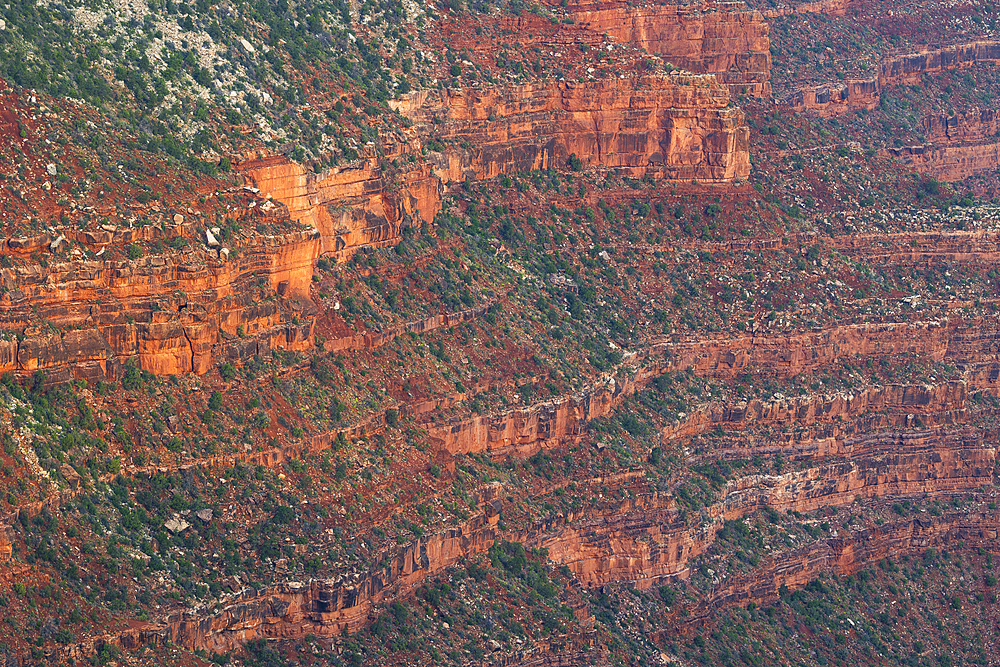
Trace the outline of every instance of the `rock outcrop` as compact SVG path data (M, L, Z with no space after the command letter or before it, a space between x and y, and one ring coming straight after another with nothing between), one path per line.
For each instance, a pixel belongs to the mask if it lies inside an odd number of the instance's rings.
M777 599L783 585L792 590L800 588L822 574L849 575L876 564L886 558L897 558L924 553L929 548L945 548L963 542L967 548L997 549L1000 514L992 511L951 512L938 517L924 515L917 518L906 518L837 535L800 548L782 552L770 558L750 575L740 575L718 586L702 599L690 617L690 622L696 624L720 606L745 605L750 602L765 602Z
M319 231L322 239L322 252L338 259L348 258L360 248L385 246L397 242L403 229L411 225L419 226L424 222L432 222L441 206L439 183L424 163L416 162L401 170L384 171L377 157L367 158L357 163L329 169L317 174L308 171L302 166L279 156L245 162L239 168L249 183L260 189L261 193L285 204L293 220L310 224ZM401 148L397 157L405 153Z
M916 84L926 74L968 67L979 62L1000 63L1000 42L981 41L922 52L887 57L881 61L877 77L815 86L789 92L782 97L783 102L798 111L813 111L823 116L832 116L860 109L872 110L878 106L883 91L897 86ZM949 181L962 180L968 177L995 171L1000 164L1000 144L997 140L997 111L992 108L951 116L928 116L923 121L927 144L886 148L886 153L921 172Z
M770 76L771 64L769 27L761 13L740 2L704 0L690 4L645 4L592 2L584 1L570 4L568 10L578 24L608 36L618 43L629 44L660 56L680 68L703 74L713 74L734 93L767 96L771 93Z
M964 68L978 62L1000 63L1000 42L992 41L978 41L938 49L893 56L883 59L879 68L879 85L884 88L918 83L924 74L932 74L947 70Z
M311 317L296 325L295 317L309 310L308 299L313 265L321 247L318 232L294 232L278 236L247 235L231 243L234 252L229 259L221 259L217 251L192 249L187 252L152 255L134 260L79 259L63 263L17 266L0 270L5 292L0 297L0 329L7 333L0 340L0 371L28 375L41 370L50 384L75 379L93 381L120 377L125 361L135 360L141 369L157 374L204 373L220 362L239 361L276 348L303 350L311 346Z
M551 559L569 566L581 581L591 586L625 580L643 588L665 577L687 578L689 561L706 552L727 520L735 520L766 507L782 511L812 511L820 507L850 504L856 500L884 496L928 495L976 487L990 482L997 450L984 446L982 433L956 432L928 433L920 437L899 439L895 434L886 434L879 447L865 456L774 476L752 476L728 482L719 501L704 509L701 525L687 527L671 497L656 496L627 501L616 514L568 519L567 524L534 541L548 550Z
M583 82L552 82L479 90L413 92L395 103L397 110L415 122L423 135L443 145L427 154L435 172L444 182L491 178L499 175L565 165L572 153L587 167L617 169L638 176L650 174L669 179L726 182L747 178L750 168L748 145L749 132L742 111L729 106L729 92L712 77L677 73Z
M934 144L888 148L887 152L915 170L947 181L955 181L982 174L995 172L1000 165L1000 142L994 140L979 144L951 146Z
M906 164L911 165L919 171L947 181L961 180L976 175L994 172L1000 165L1000 142L997 138L1000 127L1000 112L992 108L954 115L935 115L924 117L923 123L927 144L888 148L887 152Z
M827 84L786 93L783 98L784 102L799 111L814 110L823 115L833 115L855 109L872 109L878 104L883 90L899 86L918 83L923 75L968 67L978 62L1000 62L1000 42L983 41L951 46L941 49L884 57L879 64L877 76L870 79L850 80L843 84Z
M7 563L12 559L13 549L8 532L8 528L4 525L0 523L0 564Z
M545 520L531 528L504 538L547 549L552 559L569 567L586 586L597 586L612 582L630 582L641 589L670 577L687 578L691 561L709 550L726 521L740 518L766 507L781 510L810 511L820 507L854 503L856 499L895 495L931 495L978 487L992 480L996 449L986 447L981 433L941 430L901 438L899 433L885 433L854 457L780 475L757 475L729 481L717 502L705 509L702 522L691 527L669 494L650 494L641 474L594 480L600 487L630 485L638 495L624 501L601 500L595 495L594 507ZM308 635L330 636L367 625L373 606L407 593L425 578L469 556L486 551L499 537L497 525L503 507L497 492L480 494L483 510L463 525L404 545L380 560L387 565L326 580L287 583L258 591L247 590L221 608L210 612L193 611L171 616L161 623L124 632L113 641L127 647L165 640L192 649L224 651L259 637L292 638ZM872 544L872 554L882 548Z
M797 111L813 111L824 117L840 115L849 111L861 109L874 110L880 102L882 89L877 78L870 79L850 80L843 84L828 84L796 90L785 95L782 101Z
M762 10L762 13L765 18L770 18L798 14L805 14L809 13L824 14L834 17L841 17L845 15L850 7L851 0L817 0L810 2L806 2L795 5L780 5L776 8Z

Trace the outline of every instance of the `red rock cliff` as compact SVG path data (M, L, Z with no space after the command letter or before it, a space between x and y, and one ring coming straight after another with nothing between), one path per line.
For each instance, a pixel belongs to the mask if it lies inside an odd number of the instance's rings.
M880 61L877 78L849 81L845 84L826 84L787 93L784 98L785 102L798 110L815 110L825 115L832 115L859 108L871 109L878 103L882 90L898 86L918 83L924 74L931 74L946 70L968 67L977 62L1000 62L1000 42L983 41L957 45L934 50L885 57Z
M312 268L320 247L319 235L314 232L296 232L274 237L249 235L230 244L234 252L225 260L215 250L191 249L185 253L153 255L136 260L76 260L64 263L20 266L0 270L5 291L0 298L0 328L8 333L0 343L0 371L24 375L44 370L50 383L82 378L91 381L119 376L124 362L134 358L142 369L158 374L204 373L220 362L237 361L277 347L303 350L311 345L311 322L292 324L295 314L307 311ZM146 228L149 233L159 233L158 228Z
M415 163L407 170L391 174L382 171L377 158L370 158L354 164L332 168L316 175L303 167L279 156L244 163L239 167L248 181L260 189L263 196L270 196L286 205L293 220L311 224L320 232L322 239L322 252L332 254L338 258L347 258L361 247L380 247L397 241L404 226L433 221L441 206L439 183L424 163Z
M698 73L713 74L734 93L767 96L771 94L770 75L771 65L769 27L761 13L748 7L745 3L707 0L686 5L668 4L597 3L584 0L570 5L569 10L577 23L592 30L606 34L618 43L629 44L661 56L678 67Z
M747 178L750 168L748 144L749 134L742 111L729 107L729 92L712 77L677 73L579 83L566 81L480 90L416 92L395 103L397 109L415 122L423 135L448 142L442 152L428 153L435 172L445 181L492 178L498 175L565 165L569 154L576 154L587 167L619 168L636 175L651 173L670 179L725 182Z
M996 450L985 446L982 434L940 430L899 438L893 433L882 433L856 456L781 475L755 475L728 482L719 501L706 508L702 520L692 527L682 516L670 495L650 493L640 476L636 485L631 475L590 480L599 487L628 485L636 496L624 501L595 499L593 507L542 521L516 534L504 534L505 538L548 549L551 559L569 566L586 586L626 581L643 589L666 577L688 577L690 561L708 551L726 521L743 517L766 506L783 510L810 511L822 506L849 504L860 498L906 495L931 495L976 487L991 482ZM497 484L491 493L480 493L484 511L462 526L401 546L381 561L389 565L366 571L345 573L335 579L288 583L260 591L249 590L221 608L208 613L189 612L172 616L153 626L124 633L113 640L127 647L164 639L192 649L227 650L258 637L291 638L309 635L328 636L367 625L373 606L406 594L424 578L469 556L486 551L499 536L497 506L504 488ZM830 561L814 561L797 554L799 567L830 567ZM876 554L892 545L877 542L878 532L867 549ZM774 584L800 585L807 582L789 578ZM811 547L823 548L823 540Z

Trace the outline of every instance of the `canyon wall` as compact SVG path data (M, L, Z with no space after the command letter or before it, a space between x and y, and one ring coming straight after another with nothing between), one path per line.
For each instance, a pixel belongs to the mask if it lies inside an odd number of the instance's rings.
M771 92L770 77L771 64L769 27L761 13L748 7L745 3L707 0L687 5L663 4L600 3L584 0L570 4L568 11L579 25L607 35L616 42L631 45L659 55L676 66L700 74L713 74L735 94L769 96Z
M733 457L758 453L780 453L793 456L849 455L855 445L851 439L873 429L951 426L963 423L968 419L968 396L976 391L1000 396L1000 326L997 322L944 320L933 322L845 325L799 334L757 334L733 338L657 344L635 356L615 374L575 394L491 415L483 415L422 424L433 447L451 454L484 453L494 459L525 456L580 440L586 434L589 420L612 414L624 399L664 372L683 372L727 382L749 371L760 377L788 378L861 357L877 360L898 355L912 355L958 365L964 372L963 379L922 385L865 386L854 390L727 403L708 402L682 415L661 433L665 440L678 440L720 428L737 431L753 426L776 429L795 425L799 431L775 435L766 443L746 441L730 452Z
M923 74L932 74L947 70L967 67L977 62L1000 63L1000 42L986 41L971 42L938 49L889 57L882 60L879 69L879 81L882 89L902 85L918 84Z
M738 575L725 582L721 582L701 600L690 616L690 624L696 625L721 606L744 605L753 600L758 603L777 600L783 585L794 591L823 574L852 575L885 559L922 554L929 548L947 549L957 543L964 543L967 548L982 548L994 552L999 546L997 538L1000 527L1000 515L994 510L986 511L976 510L968 512L951 512L939 517L923 515L917 518L905 518L838 534L800 548L781 552L768 558L763 565L751 574Z
M13 549L8 532L9 529L4 524L0 524L0 564L6 563L10 561L13 553Z
M781 100L797 111L813 110L823 115L833 115L856 109L873 109L879 102L882 91L899 86L919 83L923 75L938 73L945 70L960 69L981 62L995 63L1000 62L1000 42L983 41L950 46L940 49L884 57L880 62L876 76L869 79L848 80L845 84L833 83L787 92Z
M944 433L897 441L895 434L884 434L881 446L862 457L825 464L780 475L756 475L729 481L720 493L722 499L703 509L700 522L690 527L670 497L654 496L624 502L620 511L610 515L569 518L566 525L532 541L548 550L551 560L567 565L582 583L592 586L618 581L628 581L643 589L666 577L688 577L690 561L708 551L726 520L735 520L767 507L781 511L810 512L822 507L852 504L858 498L922 496L972 489L991 483L997 450L984 446L982 434Z
M481 90L427 90L409 94L393 104L397 110L415 122L423 135L439 143L439 151L430 150L427 159L441 180L454 182L566 165L572 153L587 167L619 169L637 176L652 174L668 179L728 182L749 176L749 131L742 111L729 107L729 92L712 77L676 73L584 82L559 81Z
M789 15L810 13L821 14L825 14L834 17L841 17L845 15L850 7L850 0L818 0L811 2L806 2L795 5L783 5L773 9L762 10L762 13L765 18L771 18Z
M151 255L134 260L82 259L0 269L3 290L0 301L0 371L24 376L41 370L50 384L75 379L92 381L120 377L126 360L135 360L140 368L157 374L204 373L223 361L239 361L276 348L303 350L311 346L311 319L295 324L296 315L312 312L308 300L313 264L319 252L320 240L316 232L294 232L278 236L246 235L228 244L233 251L227 257L215 250L190 248L186 252Z
M918 84L923 76L947 70L964 68L980 62L1000 63L1000 42L982 41L915 53L885 57L879 64L877 76L870 79L850 80L845 83L824 84L792 91L785 94L781 101L797 111L813 111L822 116L832 116L860 109L872 110L878 106L883 91L902 85ZM919 171L944 180L953 181L996 170L1000 165L1000 143L996 138L998 129L997 110L986 109L953 116L928 115L922 122L928 142L923 145L885 148L885 152Z
M778 475L756 475L730 480L720 492L719 500L703 510L702 519L690 525L671 496L649 492L645 481L625 474L618 483L608 478L592 480L600 487L628 485L638 495L623 501L604 499L595 492L593 507L555 516L504 538L547 549L552 560L568 566L587 587L625 581L643 589L665 578L690 576L689 562L708 551L727 520L739 519L765 507L803 512L826 506L852 504L858 497L923 496L972 489L992 481L996 450L985 446L982 437L963 431L940 431L900 440L896 434L882 434L878 444L859 456ZM478 495L482 511L461 526L404 545L387 554L388 566L341 574L336 578L287 583L258 591L244 590L219 610L208 612L196 610L171 616L164 623L135 628L114 639L126 647L166 640L185 647L224 652L257 637L296 638L311 634L328 637L369 624L375 605L408 593L425 578L472 555L485 552L500 536L497 526L502 508L503 487L494 483ZM874 541L866 548L871 553L883 553L888 546ZM830 568L831 561L815 561L814 567ZM864 565L863 558L854 558L854 566ZM791 585L796 579L781 579Z
M346 259L362 247L380 247L397 243L403 228L433 221L441 205L438 179L431 174L428 166L421 161L407 163L404 169L383 170L377 157L371 157L356 163L329 169L317 174L279 156L248 161L238 166L247 182L260 189L262 195L271 197L286 205L293 220L309 224L319 231L322 239L322 252L338 259ZM385 160L404 158L407 154L402 149L393 154L391 146Z
M976 175L995 172L1000 164L1000 142L994 141L964 146L942 146L932 144L897 148L891 147L887 149L887 153L895 157L902 163L912 167L917 171L947 181L961 180Z
M824 117L839 115L857 109L874 110L881 100L881 89L878 79L874 79L851 80L844 84L826 84L792 91L783 97L782 102L797 111L813 111Z

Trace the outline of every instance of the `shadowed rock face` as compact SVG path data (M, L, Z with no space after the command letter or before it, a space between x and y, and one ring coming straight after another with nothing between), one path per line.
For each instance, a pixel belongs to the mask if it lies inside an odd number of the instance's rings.
M565 165L572 153L587 167L620 169L635 176L653 174L667 179L725 182L746 178L749 174L749 131L741 110L727 107L730 93L712 77L675 74L584 82L554 82L481 90L453 91L423 91L406 96L394 106L414 122L425 137L446 139L450 145L427 156L442 181L494 178L498 175Z
M571 4L569 10L578 24L607 35L616 42L631 45L659 55L676 66L700 74L713 74L734 93L767 96L771 93L770 75L771 65L769 27L761 13L748 7L742 2L716 2L709 0L688 5L656 4L637 6L615 3L580 2Z
M132 261L87 261L0 269L5 291L0 301L0 327L24 333L0 342L0 371L24 375L43 370L49 383L80 379L92 381L120 377L124 362L135 358L140 368L158 374L205 373L218 363L243 360L276 347L301 350L311 346L311 323L292 325L293 305L308 299L313 264L319 252L319 234L312 232L299 232L273 237L252 236L232 245L237 252L224 262L214 252L197 250L181 254L155 255ZM41 322L61 330L61 334L39 326ZM309 306L296 305L299 313ZM267 295L282 297L265 301ZM241 329L245 339L236 337Z

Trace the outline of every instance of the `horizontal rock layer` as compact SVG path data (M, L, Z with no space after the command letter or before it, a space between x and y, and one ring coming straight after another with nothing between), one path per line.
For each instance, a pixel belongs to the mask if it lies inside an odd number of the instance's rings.
M321 242L316 232L299 232L273 237L252 236L237 243L229 260L219 260L214 252L195 250L180 254L151 255L137 260L93 260L0 269L4 292L0 297L0 330L7 333L0 340L0 371L26 375L43 370L49 382L81 379L90 381L120 377L124 362L135 358L140 368L157 374L206 373L214 364L245 359L274 348L304 349L310 346L311 322L294 325L291 303L302 313L308 298L313 266Z
M863 456L823 464L782 475L756 475L730 481L722 491L720 500L706 509L702 523L690 527L670 496L642 494L623 502L599 502L597 506L579 514L552 518L523 533L504 537L547 549L552 560L567 565L585 585L627 581L641 588L668 577L687 577L689 561L706 552L727 520L737 519L766 507L782 510L810 511L823 506L850 504L858 498L907 495L932 495L977 487L992 480L996 449L983 446L982 434L960 430L923 433L900 439L895 433L882 434ZM170 617L165 623L132 630L116 639L125 646L167 640L185 647L221 651L258 637L295 638L311 634L329 636L366 625L374 605L407 593L424 578L467 557L487 550L500 537L496 527L502 487L479 494L484 511L462 526L402 546L389 556L389 566L341 576L337 579L284 584L261 591L247 591L223 609L209 613L191 612ZM608 478L594 481L603 486L616 484ZM867 547L874 553L882 549L874 542Z
M427 158L441 180L489 179L500 175L566 165L570 154L575 154L585 167L621 169L638 177L648 173L671 179L725 182L747 178L750 171L749 134L742 111L729 107L729 92L712 77L676 74L607 79L583 83L564 81L485 89L421 91L405 96L393 105L415 123L421 134L446 144L439 152L430 151Z
M980 62L993 63L1000 62L1000 42L980 41L920 52L884 57L879 64L877 76L871 79L851 80L845 83L828 84L786 93L783 101L798 110L814 110L824 115L833 115L860 108L873 109L878 103L882 91L893 87L918 83L924 74L932 74L947 70L964 68Z
M722 499L704 510L701 526L688 527L670 498L639 499L612 516L580 518L536 541L549 550L550 558L571 568L581 581L594 586L615 581L630 581L643 588L666 576L687 578L689 561L707 551L726 520L735 520L766 507L804 512L827 506L850 504L859 498L934 494L974 488L991 482L997 450L984 446L982 433L964 430L956 432L928 432L912 438L900 438L894 433L883 434L877 447L865 456L774 476L757 475L730 481L721 493Z
M786 93L782 101L798 111L812 110L824 116L838 115L856 109L872 110L878 106L883 91L893 87L918 83L923 75L968 67L975 63L1000 63L1000 42L984 41L958 45L936 50L887 57L880 63L877 77L812 87ZM998 113L992 108L958 116L932 116L922 119L928 141L927 145L886 148L888 153L921 172L949 181L960 180L976 175L995 171L1000 165L1000 142L996 138Z
M441 207L439 182L423 162L411 163L406 170L390 173L384 172L375 157L354 164L329 169L318 174L306 171L304 167L279 156L245 162L238 167L249 183L260 189L263 196L269 196L285 204L293 220L310 224L319 231L322 239L322 252L338 259L348 258L360 248L385 246L398 242L402 229L432 221Z
M703 599L690 617L690 623L696 624L721 606L742 605L752 601L760 603L777 599L783 585L794 591L823 574L850 575L886 559L921 554L929 548L947 549L962 542L966 548L982 548L994 552L999 546L997 538L1000 527L1000 515L997 511L975 512L951 512L939 517L924 516L897 520L851 532L810 544L802 548L782 552L770 558L750 575L740 575L717 587Z
M771 65L769 27L761 13L748 7L742 2L719 2L708 0L687 5L663 4L634 5L622 3L579 2L570 5L568 10L578 24L611 37L615 42L631 45L659 55L676 66L699 74L713 74L734 93L767 96L771 94L770 75Z

